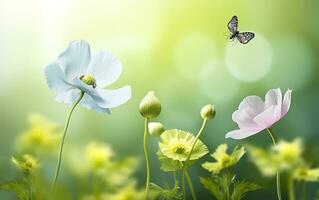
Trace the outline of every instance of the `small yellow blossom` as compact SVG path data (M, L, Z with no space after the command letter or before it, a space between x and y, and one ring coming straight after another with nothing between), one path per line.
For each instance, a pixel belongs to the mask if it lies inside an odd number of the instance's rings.
M35 170L39 168L39 163L37 159L32 156L28 154L24 154L21 159L15 158L17 157L12 157L11 159L14 164L22 170L25 171Z
M118 191L116 194L109 195L107 199L110 200L144 200L145 198L145 192L142 190L137 190L135 186L133 184L129 184L131 185L126 186Z
M113 157L114 153L110 146L109 145L97 142L90 142L86 148L85 153L85 157L88 165L90 169L99 171L99 170L103 169L109 164L112 157Z
M217 174L223 169L231 167L237 164L237 163L245 153L245 151L244 147L239 148L236 146L231 154L228 154L227 151L227 144L222 144L217 147L216 151L212 154L210 155L217 161L215 162L206 162L201 166L210 172L214 172L212 173Z
M284 141L280 141L276 146L273 146L273 150L274 148L276 158L280 165L280 168L285 169L287 168L288 169L294 166L295 165L300 163L301 159L301 155L303 151L302 143L300 139L297 138L291 142Z
M319 181L319 168L310 169L309 167L301 166L303 167L299 167L295 170L294 171L293 176L296 180L310 182L315 182Z
M28 120L30 124L30 128L23 133L18 136L17 141L17 147L19 151L24 151L32 152L36 153L51 152L57 148L58 146L58 142L60 138L60 133L56 124L50 121L43 116L38 114L33 114L28 117Z
M195 139L194 135L188 132L183 131L175 129L171 129L173 130L168 130L161 134L161 141L159 144L160 151L161 151L163 155L171 159L176 160L181 162L186 161L188 156L190 152ZM190 156L189 160L196 160L202 157L208 153L208 150L201 140L197 140L191 155Z

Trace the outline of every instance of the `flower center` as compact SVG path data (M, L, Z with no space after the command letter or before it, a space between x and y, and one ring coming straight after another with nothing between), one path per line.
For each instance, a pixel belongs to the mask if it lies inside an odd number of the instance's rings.
M96 86L96 81L94 77L92 75L88 74L89 75L82 75L80 78L80 80L84 82L84 83L88 85L93 86L94 89Z
M224 155L221 160L222 165L224 165L224 166L228 164L230 161L230 157L228 155Z
M172 149L174 153L181 154L183 154L185 152L185 148L184 145L180 144L176 144Z

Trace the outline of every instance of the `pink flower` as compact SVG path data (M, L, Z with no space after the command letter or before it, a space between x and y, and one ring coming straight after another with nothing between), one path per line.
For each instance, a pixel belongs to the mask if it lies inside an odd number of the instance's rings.
M280 89L270 89L265 96L265 103L261 98L257 96L249 96L244 99L240 104L238 109L232 115L232 120L238 124L239 129L231 131L226 134L226 138L241 139L251 136L258 133L265 129L269 128L275 123L281 119L288 111L290 107L291 101L291 96L292 90L288 89L284 96L282 100L282 93Z

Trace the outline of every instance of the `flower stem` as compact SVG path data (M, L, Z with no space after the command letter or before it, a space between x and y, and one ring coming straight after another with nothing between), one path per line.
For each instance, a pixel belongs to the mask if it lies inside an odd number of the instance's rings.
M146 200L148 197L150 181L150 163L148 147L148 118L145 118L144 131L144 139L143 143L144 145L144 149L146 164L146 181L145 190Z
M303 182L302 185L302 200L307 200L307 187L306 182Z
M197 200L196 194L192 183L191 179L187 170L185 170L186 179L187 179L189 185L193 200Z
M277 192L277 196L278 200L282 200L281 193L281 189L280 178L280 174L278 171L276 177ZM267 128L267 130L271 138L273 143L276 147L276 144L277 146L275 136L272 130L270 129L272 128Z
M289 200L295 200L294 184L294 180L291 174L288 178L288 194Z
M63 134L62 140L58 157L58 161L54 178L52 186L53 186L53 189L55 189L58 177L60 170L60 168L62 160L62 156L64 144L66 136L66 135L68 128L71 116L75 108L79 103L82 99L84 95L84 92L81 92L80 96L77 100L73 105L70 110L65 123Z
M186 199L186 192L184 180L185 180L184 178L185 174L188 174L186 170L186 165L189 160L194 149L197 141L201 135L203 131L207 121L207 119L204 119L204 120L200 129L198 133L195 138L190 151L187 157L187 158L184 163L182 169L182 180L183 196L184 200ZM195 191L194 190L192 193L193 196L193 192L194 192L195 195ZM194 195L193 197L194 200ZM196 200L196 195L195 198ZM189 178L190 180L190 177Z
M173 173L174 182L174 186L177 186L178 182L177 180L177 176L175 171L171 172Z

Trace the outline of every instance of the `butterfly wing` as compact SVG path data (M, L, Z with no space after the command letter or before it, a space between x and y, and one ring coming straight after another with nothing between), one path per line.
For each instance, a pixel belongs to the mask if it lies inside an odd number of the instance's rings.
M236 36L237 40L241 43L243 44L247 44L250 40L254 38L255 34L251 32L240 32L242 33L238 33Z
M229 22L228 24L228 28L232 34L236 33L238 28L238 20L237 16L233 16Z

